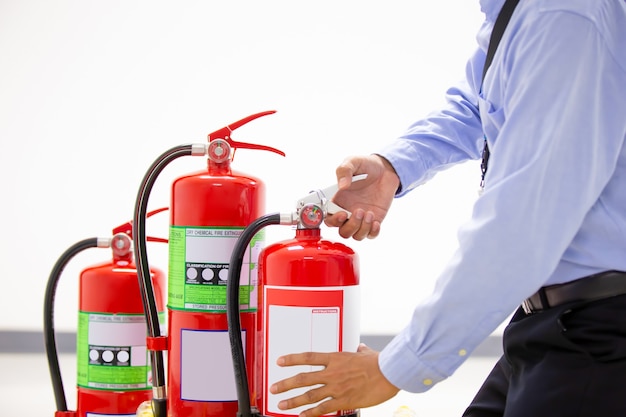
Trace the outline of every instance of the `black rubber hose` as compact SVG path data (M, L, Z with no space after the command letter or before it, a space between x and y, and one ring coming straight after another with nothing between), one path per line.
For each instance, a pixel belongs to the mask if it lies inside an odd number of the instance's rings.
M241 334L241 322L239 312L239 302L240 275L244 256L249 244L255 235L263 228L269 225L280 224L281 217L279 213L264 215L253 222L245 228L238 239L231 255L228 272L227 287L227 316L228 328L237 394L239 411L237 415L241 417L250 417L252 413L250 402L250 392L248 384L243 345Z
M136 201L132 225L133 243L139 283L149 337L161 337L158 313L147 254L146 222L147 208L150 193L158 176L170 162L180 157L192 155L192 145L180 145L170 149L159 156L147 171L140 185ZM159 393L160 388L165 386L165 368L163 355L162 351L150 351L153 380L153 387L158 389L152 393ZM152 407L155 417L165 417L166 403L166 398L158 395L153 395Z
M98 247L98 238L89 238L80 241L68 248L59 258L55 264L50 274L45 291L44 306L44 340L48 363L57 410L58 411L68 411L67 405L59 363L54 326L54 301L56 293L56 288L63 270L69 261L77 254L86 249Z

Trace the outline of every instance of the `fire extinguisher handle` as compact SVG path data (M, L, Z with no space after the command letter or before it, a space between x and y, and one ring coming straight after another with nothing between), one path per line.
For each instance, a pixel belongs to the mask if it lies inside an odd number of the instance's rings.
M230 136L234 130L260 117L277 113L274 109L253 114L208 134L208 139L209 143L214 140L221 139L225 141L234 149L246 149L263 150L273 152L285 157L285 153L275 148L263 145L234 141Z
M323 189L313 190L306 196L297 201L298 210L308 204L314 204L319 206L323 210L324 214L334 214L342 211L348 213L348 219L351 215L351 212L336 204L332 200L338 191L338 185L335 184ZM352 182L360 181L367 178L367 174L361 174L352 177Z
M127 222L114 228L113 228L112 232L113 236L121 233L128 235L131 239L133 238L132 229L132 220ZM169 209L168 207L161 207L163 208L156 209L147 213L145 218L148 218L156 214L160 213ZM154 242L168 243L168 239L148 236L146 239L147 241Z

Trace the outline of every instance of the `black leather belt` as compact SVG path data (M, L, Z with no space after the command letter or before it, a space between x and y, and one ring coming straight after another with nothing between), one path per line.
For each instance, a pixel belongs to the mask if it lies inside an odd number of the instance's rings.
M618 295L626 294L626 272L616 271L608 271L589 276L566 283L543 287L537 292L523 302L522 307L527 314L535 313L546 309L552 307L571 302L580 301L591 301Z

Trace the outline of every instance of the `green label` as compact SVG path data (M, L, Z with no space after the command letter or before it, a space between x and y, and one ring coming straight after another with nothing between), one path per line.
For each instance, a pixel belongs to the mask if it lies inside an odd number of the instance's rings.
M238 227L196 227L170 226L169 242L168 307L179 310L225 312L227 300L227 287L228 269L232 252L244 228ZM257 262L259 253L263 246L265 234L263 230L254 236L250 243L243 260L240 278L240 311L257 311Z
M137 390L150 388L149 373L150 369L146 344L147 329L144 315L130 314L108 314L94 313L79 311L77 338L77 385L82 387L106 390ZM164 312L160 312L159 316L160 324L164 322Z

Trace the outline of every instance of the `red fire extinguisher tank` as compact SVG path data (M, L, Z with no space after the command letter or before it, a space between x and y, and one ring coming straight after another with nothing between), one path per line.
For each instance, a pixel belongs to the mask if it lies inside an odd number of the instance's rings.
M113 260L84 269L80 274L79 285L79 313L77 335L77 417L99 415L133 417L139 405L151 398L150 366L146 344L146 325L140 291L137 282L137 272L130 247L130 238L126 235L115 235L112 242ZM158 269L150 268L158 311L164 316L165 311L164 300L166 279L164 273Z
M209 135L208 170L184 176L175 180L172 185L170 212L168 298L168 387L168 417L204 416L235 417L237 412L237 396L234 372L229 360L230 350L226 309L228 268L231 253L243 229L265 212L265 185L260 179L231 169L231 148L248 148L281 152L269 147L233 142L228 134L237 127L271 111L254 115ZM260 232L250 244L240 279L240 303L242 330L247 367L252 370L256 353L255 330L257 306L257 258L265 239ZM251 393L252 401L257 393Z
M170 243L170 267L168 291L168 333L170 342L168 358L168 377L169 393L168 416L173 417L200 416L235 416L237 409L236 388L231 363L227 360L229 353L228 328L226 314L226 280L230 254L238 236L246 225L263 214L265 200L265 186L260 180L209 163L209 171L179 178L172 185ZM257 307L255 265L242 269L241 316L247 363L252 366L254 354L254 326ZM251 243L256 247L261 241Z
M260 306L258 318L260 344L263 348L262 369L258 370L257 385L262 393L260 408L263 416L297 416L304 408L292 409L288 413L277 408L279 400L297 395L294 391L284 394L274 395L269 393L269 387L275 382L303 371L310 371L310 367L297 367L281 368L276 365L277 357L286 354L313 351L319 352L356 351L359 341L359 324L360 301L358 255L350 248L343 244L322 239L320 228L308 229L297 229L295 238L268 246L259 255ZM355 410L343 410L335 415L357 414Z

